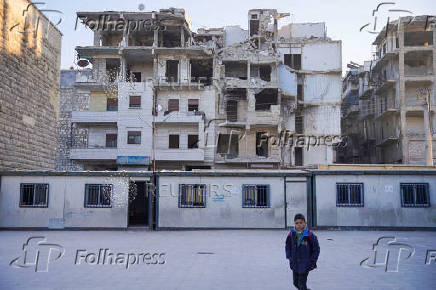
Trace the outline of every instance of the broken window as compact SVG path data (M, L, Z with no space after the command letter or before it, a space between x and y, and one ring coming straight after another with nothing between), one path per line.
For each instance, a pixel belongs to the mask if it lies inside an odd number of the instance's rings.
M230 122L236 122L237 120L237 101L232 100L228 100L226 105L227 121Z
M180 26L173 27L169 26L166 26L166 30L161 32L160 35L160 42L159 40L160 45L158 46L163 47L169 48L176 47L181 47L181 33Z
M267 136L266 132L257 132L256 135L256 155L259 156L268 157L268 134Z
M247 74L248 76L247 67L247 62L239 61L223 61L223 63L225 67L225 77L238 78L243 80L247 80Z
M199 100L197 99L188 99L188 111L198 111L199 109Z
M167 60L166 63L166 71L165 76L167 81L170 82L177 82L178 80L178 71L179 61L177 60Z
M210 85L212 80L213 74L213 59L211 58L209 59L191 59L190 61L191 73L191 81L194 82L198 82L202 83L206 85Z
M284 54L284 64L296 70L301 70L301 54Z
M141 131L128 131L128 140L127 144L141 144Z
M110 58L106 59L106 75L109 82L112 82L116 81L118 76L120 72L120 59L117 59Z
M250 19L250 36L254 36L259 34L259 20L255 19L257 18L257 15L252 15L252 19ZM256 18L253 18L254 17Z
M412 32L404 32L404 46L426 46L433 45L433 31L416 31Z
M278 93L277 89L265 89L260 92L261 93L255 94L255 99L256 101L255 106L255 110L258 111L266 111L270 110L272 104L273 105L277 105L278 99Z
M20 186L20 202L19 207L48 207L48 194L49 184L26 184L22 183Z
M177 134L170 134L169 137L169 148L172 149L178 149L179 147L179 135Z
M131 46L153 46L154 39L154 35L153 31L139 31L141 32L131 33L129 36L129 41L128 45Z
M254 78L259 78L265 81L271 81L271 66L269 65L251 65L250 68L250 76Z
M179 111L179 99L169 99L168 102L168 112L177 111Z
M295 147L295 166L303 166L303 152L302 147Z
M188 148L192 149L194 148L198 148L199 136L197 135L188 135Z
M129 96L129 108L140 108L141 106L141 96Z
M107 111L118 111L118 98L107 98Z
M218 138L217 151L218 154L225 154L226 158L235 158L238 156L239 152L239 135L237 134L219 134Z
M117 134L106 134L106 148L117 148Z

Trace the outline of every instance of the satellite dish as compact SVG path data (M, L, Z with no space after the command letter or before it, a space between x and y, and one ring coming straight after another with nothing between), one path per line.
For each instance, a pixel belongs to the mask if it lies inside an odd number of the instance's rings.
M77 63L79 67L85 67L89 65L89 61L86 59L79 59Z

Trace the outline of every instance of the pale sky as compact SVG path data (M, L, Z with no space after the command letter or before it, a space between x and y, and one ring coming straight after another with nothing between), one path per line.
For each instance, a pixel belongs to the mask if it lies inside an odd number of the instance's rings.
M387 21L388 17L392 20L399 16L436 15L436 1L432 0L395 1L351 0L295 0L291 1L281 0L252 0L248 1L222 0L213 1L209 0L194 1L190 0L168 0L156 1L134 0L108 0L100 1L78 0L39 0L33 2L45 2L36 6L42 9L54 9L59 10L63 13L61 22L58 27L63 32L62 49L62 60L61 69L67 69L74 65L75 55L74 47L92 45L92 31L79 24L77 30L74 29L77 11L139 11L139 4L145 5L144 11L151 11L169 7L184 8L192 23L194 31L202 27L208 28L232 25L238 25L247 30L247 16L248 10L257 8L276 9L280 12L292 14L285 20L280 20L279 24L310 22L325 22L327 27L327 35L334 40L342 40L342 66L345 71L347 62L352 61L362 64L364 60L371 60L373 48L371 44L376 34L371 34L367 30L374 31L374 18L372 13L379 3L388 2L395 2L395 5L382 5L377 13L377 23L375 31L380 31ZM46 13L55 24L59 21L59 14L53 13ZM388 12L389 9L408 10L412 13L402 12ZM372 23L360 33L359 28L368 23Z

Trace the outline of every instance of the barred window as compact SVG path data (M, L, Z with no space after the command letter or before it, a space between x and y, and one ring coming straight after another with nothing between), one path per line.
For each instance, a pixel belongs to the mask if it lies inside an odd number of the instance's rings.
M48 198L49 184L31 184L21 183L20 186L20 202L19 207L48 207Z
M337 199L336 206L364 207L364 202L363 183L337 183Z
M190 207L188 208L202 207L206 207L206 184L179 184L179 207L181 208Z
M112 184L86 184L85 187L85 207L102 208L107 207L111 207Z
M243 185L242 190L242 208L266 208L270 207L270 185Z
M429 188L429 183L400 183L401 196L402 206L405 207L430 207Z

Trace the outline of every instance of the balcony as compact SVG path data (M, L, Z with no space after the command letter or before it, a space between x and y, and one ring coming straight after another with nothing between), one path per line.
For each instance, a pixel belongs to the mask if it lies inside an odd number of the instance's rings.
M277 156L264 157L258 156L247 157L241 156L236 157L232 158L227 158L226 155L218 154L216 154L215 162L218 163L235 163L233 164L242 163L280 163L280 158Z
M393 98L388 98L390 99L384 99L380 100L380 102L377 107L376 118L382 118L389 115L400 112L399 111L399 107L398 105Z
M203 121L204 119L204 112L200 111L196 111L180 112L176 111L170 112L167 111L163 112L159 112L159 113L155 120L155 123L174 123L185 124L198 123Z
M155 159L161 161L182 161L180 160L187 161L204 161L204 150L202 149L156 149L155 155Z
M71 149L70 153L70 157L71 159L80 160L116 160L117 158L118 149L116 148L106 148L102 147L104 148L89 148L75 149Z
M117 111L73 111L72 114L71 118L71 122L76 123L117 123L118 113Z

